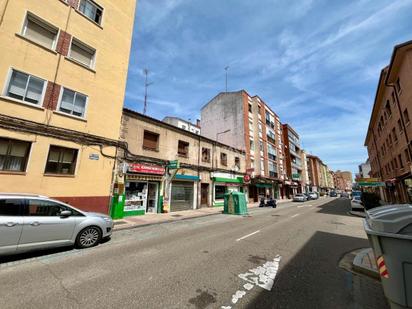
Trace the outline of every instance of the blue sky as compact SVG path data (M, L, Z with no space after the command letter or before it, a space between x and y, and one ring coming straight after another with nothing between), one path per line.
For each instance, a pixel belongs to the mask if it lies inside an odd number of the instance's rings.
M149 68L149 80L154 83L149 87L148 115L161 119L167 115L173 115L193 121L200 116L200 107L225 88L225 66L229 65L228 91L245 89L252 95L258 94L280 117L282 122L290 124L300 134L303 146L308 152L319 156L330 168L357 171L357 166L368 157L363 145L380 70L388 64L394 45L412 39L412 0L360 0L356 1L304 0L258 0L138 0L125 101L126 107L142 112L143 108L144 82L143 68Z

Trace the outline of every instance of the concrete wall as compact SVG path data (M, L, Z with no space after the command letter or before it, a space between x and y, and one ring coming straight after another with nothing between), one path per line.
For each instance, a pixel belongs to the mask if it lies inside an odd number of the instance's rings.
M245 146L244 131L244 115L242 91L237 92L221 93L214 98L206 105L201 109L201 129L202 135L214 140L216 139L216 134L229 129L232 131L219 135L218 140L220 142L242 150L246 150Z

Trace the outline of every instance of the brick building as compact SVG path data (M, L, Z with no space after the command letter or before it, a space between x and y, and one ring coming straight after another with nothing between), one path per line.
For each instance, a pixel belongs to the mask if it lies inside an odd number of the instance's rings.
M282 134L284 147L286 172L286 176L284 190L284 194L289 197L293 196L294 194L302 192L302 168L300 138L294 129L288 124L282 124Z
M412 108L412 40L396 46L395 46L391 57L390 64L381 71L377 88L375 98L365 142L368 151L369 159L371 166L371 177L378 178L385 182L385 186L380 188L379 191L381 198L387 202L394 203L405 203L411 201L412 184L411 165L411 147L412 127L410 123L410 115Z

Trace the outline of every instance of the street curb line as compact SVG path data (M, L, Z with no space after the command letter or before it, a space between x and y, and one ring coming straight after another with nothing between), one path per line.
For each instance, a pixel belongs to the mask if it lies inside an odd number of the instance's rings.
M347 214L353 216L361 218L365 218L366 217L361 215L351 212L353 211L349 211L348 213L347 211Z
M370 277L380 280L380 277L379 272L368 267L362 266L361 260L364 255L366 251L369 251L369 248L367 248L356 254L352 264L354 270Z

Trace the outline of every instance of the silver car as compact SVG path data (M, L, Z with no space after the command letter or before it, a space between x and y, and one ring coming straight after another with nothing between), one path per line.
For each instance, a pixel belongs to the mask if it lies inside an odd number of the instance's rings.
M44 196L24 194L0 194L0 255L20 253L33 250L72 245L75 245L80 248L88 248L96 245L104 238L108 238L112 234L113 222L109 216L103 214L86 212L75 208L64 203Z
M307 197L303 194L299 193L293 196L293 201L296 202L303 202L307 201Z

